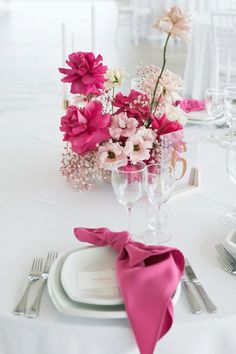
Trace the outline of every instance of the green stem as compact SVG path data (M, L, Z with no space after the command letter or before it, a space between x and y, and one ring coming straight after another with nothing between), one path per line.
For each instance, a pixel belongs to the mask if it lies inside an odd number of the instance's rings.
M156 111L161 99L162 95L162 93L161 93L156 104L155 103L154 114L155 116Z
M156 83L152 97L151 103L150 106L149 115L147 120L144 124L144 125L147 129L151 123L151 114L152 112L156 94L159 83L165 68L166 62L166 55L167 45L170 37L170 33L169 32L164 46L163 55L163 62L162 66L161 71L157 79Z

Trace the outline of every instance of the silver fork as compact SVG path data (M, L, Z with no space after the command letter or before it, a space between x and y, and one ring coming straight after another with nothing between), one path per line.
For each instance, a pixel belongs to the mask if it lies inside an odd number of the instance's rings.
M42 270L42 258L34 258L29 275L28 276L29 281L24 293L21 299L16 307L13 312L16 315L24 315L26 311L27 301L30 287L33 282L40 279L41 274Z
M43 270L41 274L41 282L39 287L38 292L32 306L31 307L26 313L26 316L29 317L37 317L39 314L41 299L44 286L48 278L50 268L52 264L57 257L57 252L49 252L46 259Z
M231 274L236 274L236 261L234 257L226 250L222 244L217 244L215 247L219 255L217 258L223 269L227 272Z

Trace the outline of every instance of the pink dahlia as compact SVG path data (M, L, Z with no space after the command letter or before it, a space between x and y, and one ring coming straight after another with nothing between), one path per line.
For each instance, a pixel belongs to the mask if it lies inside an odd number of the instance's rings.
M122 113L126 113L128 117L136 118L138 120L139 124L139 125L143 125L143 123L147 120L149 113L149 99L147 95L139 92L135 90L131 90L128 96L124 96L122 93L118 93L115 97L113 102L113 106L118 107L117 114Z
M104 76L108 68L102 64L103 57L99 54L96 58L92 52L77 52L69 55L69 60L65 61L70 68L59 68L60 73L67 75L60 81L71 83L71 93L76 94L80 94L87 95L89 94L100 95L105 88L104 82L108 80Z
M82 155L86 153L95 149L96 145L110 138L108 127L110 123L110 114L102 114L102 103L95 101L90 101L85 107L81 108L74 106L69 106L66 115L61 118L61 125L60 130L65 132L63 140L71 142L72 150L79 155Z

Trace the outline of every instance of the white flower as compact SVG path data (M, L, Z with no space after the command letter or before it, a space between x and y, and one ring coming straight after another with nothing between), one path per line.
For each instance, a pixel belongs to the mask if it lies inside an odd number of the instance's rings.
M187 116L183 110L178 106L173 106L172 104L168 104L167 106L166 104L166 114L169 121L178 121L181 125L185 125L187 121Z
M123 166L127 164L127 158L124 151L124 148L117 143L108 142L98 148L98 150L96 158L98 162L100 168L103 168L107 170L112 170L113 166L116 164L120 166Z
M183 86L183 81L180 76L175 74L172 72L168 70L165 70L160 80L163 92L165 97L167 101L172 102L176 102L174 101L180 100L180 96L178 92L182 90Z
M152 129L148 129L143 126L137 130L137 135L140 135L143 139L145 142L145 146L151 148L152 148L153 144L156 139L156 134Z
M131 162L135 164L139 161L148 160L150 157L150 141L145 141L142 136L141 134L135 134L127 140L126 144L124 149L127 156L130 158Z
M105 77L109 80L105 82L105 84L106 88L111 89L111 88L118 87L122 86L124 82L126 77L127 77L127 73L122 69L110 69L106 72Z

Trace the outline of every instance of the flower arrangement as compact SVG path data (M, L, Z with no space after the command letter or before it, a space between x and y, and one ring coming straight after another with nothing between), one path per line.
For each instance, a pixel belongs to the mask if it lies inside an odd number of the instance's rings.
M165 69L166 63L166 50L170 37L178 37L189 42L190 27L189 22L189 15L177 6L172 6L163 16L158 18L156 23L153 27L168 33L163 50L163 63L161 69L153 65L148 66L140 65L137 70L137 89L132 89L127 96L121 92L115 93L116 89L123 85L126 75L125 71L118 69L109 69L104 63L101 55L96 56L90 52L78 52L70 54L66 63L69 68L59 68L60 73L65 74L62 82L71 84L71 93L75 95L74 104L70 105L61 120L60 130L65 134L63 140L67 142L66 150L63 155L61 171L68 181L81 191L89 189L93 186L95 178L109 179L110 172L115 165L121 165L134 164L138 161L143 161L147 164L154 163L159 157L161 135L181 130L186 122L186 116L181 107L181 99L178 93L183 84L179 76Z

